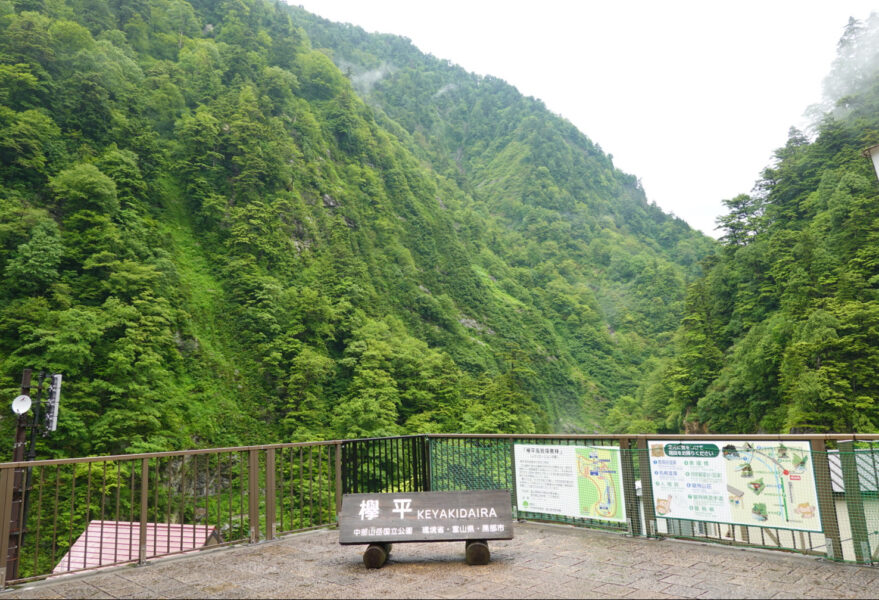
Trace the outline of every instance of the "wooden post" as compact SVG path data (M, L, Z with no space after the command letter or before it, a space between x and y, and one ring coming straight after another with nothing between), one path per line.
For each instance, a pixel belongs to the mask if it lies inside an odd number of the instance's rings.
M487 542L486 540L468 540L465 544L465 560L467 564L472 566L485 565L490 562L490 553Z
M140 513L139 536L139 547L138 564L143 566L146 562L146 551L147 533L148 511L149 485L149 459L145 458L141 460L141 468Z
M275 448L268 448L266 451L266 463L265 467L266 473L266 496L265 500L266 508L266 540L273 540L275 536L276 497L275 478Z
M342 470L342 443L338 441L335 445L335 495L336 521L338 525L342 506L343 489Z
M832 485L825 441L822 437L810 440L812 457L818 494L818 501L822 526L825 538L827 557L837 561L843 561L843 553L836 509L832 489Z
M863 564L872 564L872 561L863 501L860 485L856 454L853 441L842 441L838 442L840 462L842 471L845 497L856 561Z
M363 555L363 560L364 564L367 569L377 569L382 567L386 562L390 554L392 546L390 543L370 543Z
M650 464L650 456L647 444L647 439L643 437L639 437L637 443L637 448L639 456L639 469L641 477L642 489L642 501L644 509L645 525L645 532L648 537L658 536L652 488L652 478Z
M259 459L258 450L253 449L249 451L248 471L248 499L249 515L250 543L256 543L260 540L259 513Z
M12 469L0 469L0 556L8 557L11 534L12 515L13 511L14 474ZM0 563L0 589L6 588L6 584L9 566L8 560Z
M629 533L634 536L640 536L643 532L641 524L639 505L635 483L634 452L631 448L631 440L625 436L619 439L621 473L622 477L623 495L625 499L625 506L626 514L629 526Z

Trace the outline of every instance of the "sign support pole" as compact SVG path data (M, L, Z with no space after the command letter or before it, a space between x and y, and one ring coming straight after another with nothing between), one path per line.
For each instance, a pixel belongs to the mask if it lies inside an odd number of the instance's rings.
M872 560L866 520L857 467L857 458L853 441L840 441L838 445L845 493L845 500L849 518L856 561L862 564L872 564Z
M843 560L843 553L835 504L831 492L827 494L818 494L818 501L822 526L825 537L826 550L828 558L837 561ZM824 438L813 438L811 442L812 457L817 488L821 490L832 490L832 486L826 446Z
M658 537L656 526L656 520L652 487L652 478L650 464L650 458L647 443L647 439L643 437L639 437L637 441L637 449L639 457L639 467L642 485L642 501L644 509L645 526L645 530L647 537Z
M637 537L643 534L640 516L635 480L634 459L636 450L631 450L631 440L628 438L621 438L619 442L620 446L620 462L623 490L625 501L626 515L630 525L630 535Z

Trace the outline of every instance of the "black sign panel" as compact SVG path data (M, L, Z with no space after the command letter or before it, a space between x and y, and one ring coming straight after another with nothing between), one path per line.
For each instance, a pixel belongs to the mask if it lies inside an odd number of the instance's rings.
M476 539L513 539L513 525L510 491L506 490L477 490L472 491L376 493L348 494L343 497L340 519L340 544L358 544L378 542L391 542L456 541Z

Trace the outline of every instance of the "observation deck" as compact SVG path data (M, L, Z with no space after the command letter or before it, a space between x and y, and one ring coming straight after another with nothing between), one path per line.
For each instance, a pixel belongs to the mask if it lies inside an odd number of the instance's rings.
M488 565L468 567L463 560L463 543L418 543L395 545L389 563L380 570L366 570L361 560L362 547L338 545L338 531L326 529L287 535L271 541L239 545L150 561L144 566L122 566L96 572L56 577L0 593L0 600L20 598L530 598L879 598L879 569L830 562L822 558L685 541L648 539L554 524L517 523L514 540L491 542L492 560Z
M386 438L305 442L143 454L0 463L0 556L7 559L0 571L0 598L55 597L447 597L879 597L879 434L761 435L734 436L429 434ZM389 564L378 572L364 570L358 546L341 547L336 529L344 494L510 490L516 527L514 541L491 541L492 562L482 567L465 566L462 543L408 543L395 545Z

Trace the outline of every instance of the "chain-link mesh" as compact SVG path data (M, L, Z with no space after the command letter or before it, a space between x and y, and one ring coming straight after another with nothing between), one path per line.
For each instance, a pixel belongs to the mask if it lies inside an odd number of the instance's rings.
M843 560L854 560L859 563L870 564L879 561L879 488L879 442L840 442L838 450L828 450L827 457L831 482L831 494L839 528L839 537Z
M488 489L503 489L514 490L512 467L511 440L495 438L430 438L430 486L433 491L479 490Z
M596 519L521 510L517 501L517 488L515 482L514 445L565 446L575 446L579 447L600 446L618 447L615 440L591 440L556 438L525 439L452 437L448 438L430 438L431 489L437 491L453 490L506 489L511 491L514 517L567 523L582 526L605 529L631 531L633 524L624 522L620 523ZM632 490L634 490L634 479L630 478Z

